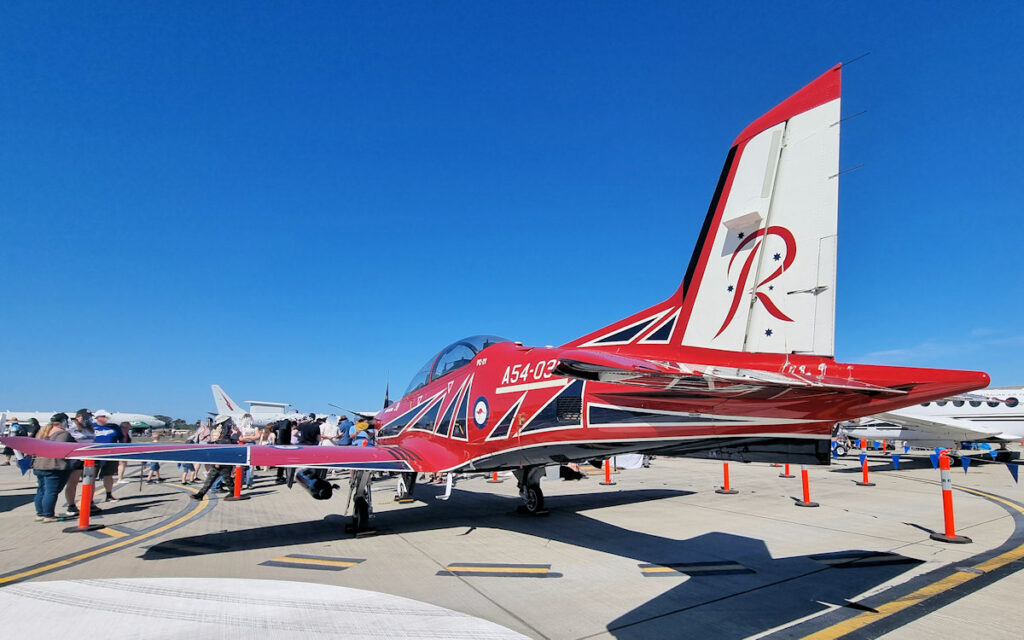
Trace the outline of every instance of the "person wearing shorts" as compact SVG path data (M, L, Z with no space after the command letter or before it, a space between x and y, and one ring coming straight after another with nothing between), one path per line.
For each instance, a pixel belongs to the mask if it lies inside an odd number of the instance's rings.
M108 424L111 415L107 411L100 409L94 413L94 442L98 444L108 444L119 443L123 441L123 435L120 427L115 424ZM114 478L118 472L119 462L111 460L97 462L97 473L102 479L106 495L105 502L115 502L119 499L113 496Z
M84 461L80 460L71 460L69 464L70 473L64 489L64 493L66 504L65 516L77 516L79 512L77 504L77 491L83 475ZM68 423L68 431L78 444L89 444L93 441L94 433L91 419L93 414L84 408L76 412L75 418ZM94 503L91 507L93 513L101 511Z

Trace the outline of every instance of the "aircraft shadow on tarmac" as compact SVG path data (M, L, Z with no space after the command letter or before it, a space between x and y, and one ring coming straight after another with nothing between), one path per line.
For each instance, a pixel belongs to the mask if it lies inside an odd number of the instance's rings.
M104 503L101 513L93 515L103 515L124 514L144 511L153 506L159 504L174 501L171 498L154 500L136 501L126 503L123 497L116 503Z
M20 493L22 494L0 495L0 513L7 512L24 505L34 502L35 494L33 493Z
M850 549L832 553L773 558L763 540L715 531L688 539L673 539L627 529L583 515L581 511L691 495L690 491L658 490L633 490L548 497L549 517L518 516L513 510L518 501L502 496L461 492L447 503L432 500L441 488L429 486L417 487L417 495L432 502L429 510L409 509L384 512L375 516L375 525L381 533L465 527L470 536L474 527L492 527L553 540L629 559L641 564L666 566L702 563L703 570L646 579L679 582L672 588L608 624L607 631L617 638L675 637L681 628L699 629L702 637L715 639L740 638L756 634L836 605L858 607L847 600L902 573L922 561L894 554ZM347 518L331 514L323 519L171 539L148 548L141 558L150 560L315 543L340 538Z

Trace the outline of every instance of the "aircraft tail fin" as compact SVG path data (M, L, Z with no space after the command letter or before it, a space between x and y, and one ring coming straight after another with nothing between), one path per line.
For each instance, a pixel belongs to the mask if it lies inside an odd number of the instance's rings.
M656 344L763 353L799 353L833 357L838 201L840 93L840 66L836 66L750 124L737 138L729 152L681 286L670 299L566 345L584 347Z
M211 387L214 398L217 411L218 414L230 414L245 411L242 407L228 396L224 390L219 385L213 384Z

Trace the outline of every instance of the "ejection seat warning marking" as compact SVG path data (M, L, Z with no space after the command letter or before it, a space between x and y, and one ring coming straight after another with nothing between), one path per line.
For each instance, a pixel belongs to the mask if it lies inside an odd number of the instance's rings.
M259 564L263 566L309 569L339 571L355 566L362 562L366 559L317 556L302 554L292 554L277 557Z
M680 575L697 576L743 574L754 573L754 571L738 563L725 561L726 562L702 562L680 563L650 564L642 564L638 565L644 577L679 577Z
M447 566L445 570L440 571L435 575L442 576L500 577L549 578L563 577L560 573L551 572L551 564L513 564L491 563L452 563Z

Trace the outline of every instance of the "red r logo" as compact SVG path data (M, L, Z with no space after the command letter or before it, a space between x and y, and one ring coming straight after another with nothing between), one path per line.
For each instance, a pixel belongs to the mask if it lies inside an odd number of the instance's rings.
M779 277L783 272L791 266L796 256L796 243L793 235L786 227L776 226L771 226L758 230L746 238L734 249L727 269L727 273L731 272L731 268L739 252L756 239L759 239L750 252L739 273L731 305L724 321L715 338L719 336L729 325L735 316L742 298L745 286L752 267L765 238L772 235L781 238L785 244L785 255L780 266L763 280L754 286L753 293L764 305L769 314L781 320L789 322L793 321L780 310L770 298L768 294L758 289ZM781 257L776 254L776 259Z

